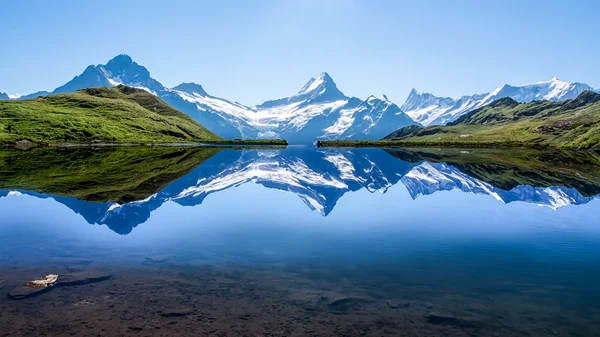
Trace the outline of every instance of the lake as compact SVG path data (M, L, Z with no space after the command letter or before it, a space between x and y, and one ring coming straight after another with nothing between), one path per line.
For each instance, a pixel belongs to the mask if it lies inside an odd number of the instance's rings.
M175 147L142 147L34 149L27 151L0 149L0 336L115 336L120 335L167 336L600 336L600 157L597 153L549 151L470 149L320 149L308 147L227 149ZM22 289L24 283L51 274L58 274L58 282L49 288Z

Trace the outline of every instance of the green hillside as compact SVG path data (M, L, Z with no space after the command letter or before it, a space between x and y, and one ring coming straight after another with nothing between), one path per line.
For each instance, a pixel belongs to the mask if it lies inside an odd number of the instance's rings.
M212 142L222 140L185 114L171 107L159 98L143 90L124 86L119 86L114 88L103 87L83 89L76 92L55 95L20 101L0 101L0 144L12 144L24 140L41 144L64 143L161 143L184 142Z

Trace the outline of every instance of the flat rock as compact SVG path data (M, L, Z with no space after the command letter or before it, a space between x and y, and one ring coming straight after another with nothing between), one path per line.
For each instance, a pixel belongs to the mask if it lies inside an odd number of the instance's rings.
M42 288L30 287L26 286L22 286L15 289L8 293L8 296L13 299L23 299L32 297L40 295L49 291L55 287L51 286Z
M111 274L103 273L95 271L84 271L80 272L75 272L64 274L59 277L57 282L57 286L65 286L82 285L97 282L105 281L111 278Z

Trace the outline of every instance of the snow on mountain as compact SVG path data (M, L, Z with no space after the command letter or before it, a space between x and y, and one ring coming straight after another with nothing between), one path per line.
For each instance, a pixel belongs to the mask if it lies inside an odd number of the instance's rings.
M455 120L462 115L468 112L486 105L494 101L502 98L509 97L519 102L529 102L539 100L561 101L575 98L584 91L593 89L589 86L585 84L575 82L573 83L562 81L556 78L550 80L522 86L513 86L506 84L489 93L464 96L456 100L444 97L437 97L428 93L422 94L413 89L402 107L404 111L416 121L424 125L442 125Z
M167 88L151 77L148 70L135 62L127 55L119 55L111 60L105 65L88 66L83 73L52 92L41 92L25 96L20 99L31 98L44 95L75 91L84 88L100 86L115 86L121 84L142 89L158 96L177 109L189 115L210 130L225 138L283 138L293 143L310 143L318 139L339 138L378 139L401 127L415 123L384 95L375 100L371 97L365 101L355 98L345 97L329 74L323 73L316 78L312 78L295 95L265 102L255 107L247 106L208 94L201 85L193 83L183 83L173 88Z
M439 191L459 190L468 193L489 195L500 201L507 203L518 201L525 202L548 207L554 210L569 205L584 204L594 199L594 197L584 197L576 189L557 186L551 187L537 187L525 185L520 185L508 191L497 188L487 183L474 178L445 163L431 163L425 162L412 170L400 179L413 199L423 195L429 195Z

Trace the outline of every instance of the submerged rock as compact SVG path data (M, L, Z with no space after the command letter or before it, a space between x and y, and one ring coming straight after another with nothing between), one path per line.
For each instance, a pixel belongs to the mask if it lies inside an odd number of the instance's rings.
M483 322L482 318L467 316L457 316L447 313L439 313L433 312L425 316L427 320L430 324L447 325L451 325L461 327L476 327L480 326Z
M171 308L163 310L160 314L161 314L161 316L169 318L176 317L180 317L189 315L193 313L193 310L192 310L188 308Z
M31 281L26 282L20 287L15 289L8 293L8 297L15 299L22 299L31 297L39 295L48 291L57 283L59 276L54 274L50 274L42 278Z
M53 275L55 274L48 275L42 279L26 282L24 285L9 292L8 296L13 299L24 299L40 295L51 290L56 287L82 285L90 283L103 281L109 279L112 275L93 271L86 271L82 272L69 273L62 275Z
M57 281L59 276L54 274L50 274L42 278L27 282L23 285L26 287L37 288L46 288L54 285Z
M23 299L32 297L40 295L49 291L53 288L52 286L43 288L37 287L22 286L20 287L15 289L8 293L8 296L13 299Z
M111 278L111 274L102 273L94 271L83 271L81 272L77 272L69 273L61 275L57 283L58 286L67 286L80 285L97 282L103 281L107 280Z
M362 297L340 297L342 298L337 298L329 302L328 305L330 308L338 310L346 310L353 306L361 304L369 303L373 302L373 299Z

